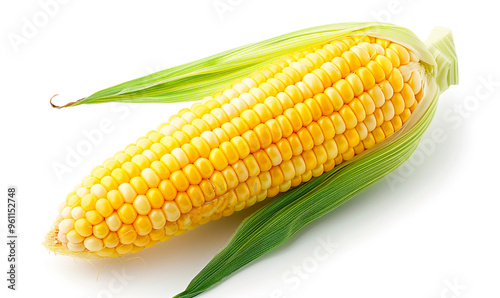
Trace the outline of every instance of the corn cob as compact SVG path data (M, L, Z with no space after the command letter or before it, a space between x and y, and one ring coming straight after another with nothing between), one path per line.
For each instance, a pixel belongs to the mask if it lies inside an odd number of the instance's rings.
M54 252L85 257L116 257L136 252L213 220L232 214L316 177L381 142L403 126L422 99L425 89L422 64L416 54L399 43L366 35L353 35L335 39L304 50L291 53L239 80L173 116L156 130L148 133L90 172L60 206L57 220L46 238L46 245Z

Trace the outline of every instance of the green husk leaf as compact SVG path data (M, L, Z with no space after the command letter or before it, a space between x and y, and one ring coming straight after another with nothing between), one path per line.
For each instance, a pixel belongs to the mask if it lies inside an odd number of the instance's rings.
M395 37L410 49L425 48L424 44L408 29L389 24L370 22L364 23L344 23L327 25L310 28L286 34L259 42L247 45L192 62L167 69L120 84L97 92L88 97L68 104L63 107L110 102L151 103L183 102L197 100L210 95L237 79L245 76L265 65L269 64L286 54L352 34L365 34L390 39ZM428 51L420 53L420 58L430 71L435 65L435 61Z
M223 280L246 265L283 244L298 231L313 221L328 213L382 179L406 161L417 147L423 134L429 125L434 115L439 95L451 85L458 83L456 56L450 32L439 29L432 32L427 48L419 44L415 45L409 36L392 35L390 39L408 45L413 45L412 49L424 57L430 54L438 63L429 63L425 76L426 84L424 98L412 115L409 121L397 132L383 142L335 168L331 171L300 186L280 195L244 221L228 245L208 263L191 282L183 292L175 296L175 298L195 297Z
M433 103L421 121L399 139L364 156L355 157L351 163L342 164L333 170L300 186L280 195L275 199L252 215L244 221L228 245L210 261L208 265L195 277L183 292L174 297L181 298L195 297L220 282L239 269L284 243L298 231L310 223L336 208L382 179L408 159L417 146L423 133L428 126L437 104Z

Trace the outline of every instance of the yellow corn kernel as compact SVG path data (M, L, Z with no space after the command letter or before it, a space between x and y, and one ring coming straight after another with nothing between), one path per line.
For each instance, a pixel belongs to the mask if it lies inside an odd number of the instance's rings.
M256 151L253 155L258 164L260 171L267 171L272 167L272 163L268 155L262 150Z
M379 83L384 80L386 75L385 74L384 70L380 64L374 61L370 61L367 65L366 67L370 72L370 73L373 77L376 83Z
M400 71L396 68L392 70L392 72L388 79L389 82L393 89L395 93L399 93L402 90L404 83L403 77Z
M401 64L399 57L396 51L395 51L391 48L387 48L385 52L385 56L389 59L393 67L399 67Z
M376 143L375 139L372 133L368 133L367 137L363 140L363 144L366 149L373 147Z
M410 85L412 89L414 94L418 94L421 89L422 85L422 80L419 73L417 71L413 71L411 76L409 80L408 79L408 84Z
M100 239L104 239L109 233L109 228L105 221L93 226L93 235L98 238Z
M149 236L147 235L139 235L133 243L135 247L143 247L147 245L151 240Z
M172 172L180 169L181 168L178 161L177 160L172 154L166 154L162 156L161 161L167 168L170 172Z
M116 231L121 227L122 223L122 222L117 212L113 212L112 215L111 215L105 219L105 221L111 231Z
M338 134L339 134L343 133L346 129L346 125L344 120L340 113L336 112L330 117L330 118L335 129L335 133Z
M133 243L136 239L137 237L137 233L133 226L128 224L123 224L117 232L118 237L120 241L120 243L125 244L129 244Z
M103 241L93 236L90 236L85 239L83 243L86 249L87 249L94 252L101 250L104 246Z
M104 177L109 175L110 173L111 172L107 169L102 167L93 173L93 175L97 180L101 180Z
M126 162L122 165L122 169L124 170L128 177L134 177L139 175L140 173L140 169L134 163L130 162Z
M134 247L134 245L132 244L121 244L115 248L115 251L120 255L124 255L130 253Z
M365 89L363 82L360 78L356 73L352 73L348 75L345 80L348 82L352 89L355 97L359 96ZM361 70L361 67L360 69L357 70Z
M163 206L164 200L164 199L161 192L158 188L152 188L150 189L149 189L146 195L147 198L152 208L160 208Z
M65 219L60 222L58 228L59 226L59 232L64 233L62 234L67 234L69 231L73 229L75 221L72 219Z
M83 242L85 238L81 235L74 229L72 230L70 230L66 235L67 240L71 243L76 244Z
M97 200L96 196L95 196L92 194L88 194L84 196L81 201L81 207L86 211L94 210Z
M366 117L366 112L364 107L360 100L357 98L350 102L348 106L349 106L356 116L357 120L357 122L362 122Z
M143 155L136 155L132 157L131 162L136 165L139 170L141 171L146 168L149 167L150 163Z
M304 103L308 108L311 114L312 120L312 121L316 121L322 116L322 112L321 108L318 104L313 98L309 98L304 101Z
M119 240L118 236L116 232L110 232L103 240L103 244L108 248L113 248L119 245Z
M357 117L353 110L347 105L345 105L339 112L339 113L342 117L344 124L345 122L346 129L349 129L354 128L357 124Z
M215 169L220 170L224 169L228 165L228 161L222 150L218 149L220 148L214 148L210 153L209 160L212 164Z
M93 225L95 225L103 221L104 218L95 210L90 210L92 211L87 211L85 216L89 223Z
M115 180L118 185L129 181L129 178L126 172L121 168L116 168L118 169L114 169L111 173L111 177Z
M185 191L189 186L189 181L186 175L186 174L182 171L179 170L172 173L171 172L170 181L172 182L175 187L177 191Z
M264 124L258 124L254 129L255 134L256 134L260 144L261 148L264 148L268 146L272 143L272 136L270 131L268 127Z
M145 194L149 188L145 181L142 177L134 177L130 180L130 184L133 188L137 194Z
M148 216L143 215L139 215L136 219L133 224L133 226L137 234L141 236L147 235L151 232L152 228L152 224L148 217Z
M331 84L333 84L339 80L343 77L342 72L337 65L331 62L327 62L321 66L321 68L329 77Z
M385 102L387 100L391 99L393 94L392 89L389 84L385 81L384 82L388 84L386 84L382 83L381 85L378 85L371 89L367 92L373 100L375 104L375 107L378 108L382 106ZM389 85L390 89L384 87L385 85ZM383 86L384 88L379 87Z
M250 192L250 196L252 196L258 194L261 190L261 183L259 178L257 177L252 177L248 179L246 183Z
M93 195L98 198L101 198L106 197L107 191L101 184L96 184L91 187L90 192Z
M222 151L228 161L229 164L233 164L234 163L240 159L239 154L236 147L230 142L226 141L227 142L223 142L220 146L221 151ZM194 184L199 184L197 183L191 183Z
M411 111L409 109L405 109L401 115L400 116L403 123L405 123L407 121L411 114Z
M339 153L342 154L344 153L348 150L349 146L348 141L344 135L343 134L339 134L334 137Z
M354 91L350 84L346 80L342 79L342 80L337 81L333 86L340 95L344 102L345 103L349 103L354 97Z
M145 195L138 195L134 201L133 203L133 207L134 207L138 215L146 215L150 212L151 208L151 207L150 203L148 199Z
M137 212L133 206L132 204L126 203L125 202L117 211L117 213L121 221L125 224L132 224L136 218L137 216Z
M166 201L162 208L163 212L165 213L166 217L169 222L173 222L177 220L180 217L181 213L180 209L174 201Z
M387 101L382 107L381 109L383 113L385 121L389 121L394 117L395 113L395 109L393 104L391 101Z
M303 128L297 132L297 135L301 143L303 150L310 150L313 148L314 144L311 134L308 132L307 128Z
M392 126L393 124L394 131L396 131L400 128L401 128L403 124L402 120L400 116L396 116L391 120Z
M89 188L95 184L99 182L99 180L93 177L85 177L82 181L82 185L85 187Z
M187 193L183 192L179 192L176 197L175 201L179 207L180 210L182 214L189 212L192 208L192 203Z
M361 66L361 62L357 55L354 52L350 51L345 51L341 56L347 63L349 66L351 72L355 71L357 69Z
M210 148L209 144L204 138L200 137L196 137L192 139L190 143L197 151L200 156L205 158L209 156L211 148Z
M393 133L394 133L394 128L391 122L389 121L385 121L381 126L382 129L386 137L387 137Z
M121 192L117 190L113 190L107 193L107 200L113 209L117 209L122 206L122 205L125 201L123 196L122 193L126 193L125 197L127 198L127 202L132 202L136 195L134 190L132 194L132 192L129 192L131 191L125 186L120 186L122 191L123 190L125 191ZM96 202L96 208L99 207L97 211L102 210L106 213L108 213L108 209L102 201L100 206ZM102 200L101 198L99 201ZM106 208L104 209L101 208Z
M92 224L85 218L81 218L83 219L78 219L74 224L75 229L78 234L84 237L88 237L88 236L92 235Z
M355 72L361 81L365 91L369 90L370 89L375 86L376 80L375 82L375 78L371 71L367 68L365 67L363 67L359 69Z
M378 143L382 142L385 138L385 136L384 132L381 127L377 127L372 133L375 139L375 142Z
M162 194L166 201L167 200L173 200L175 197L177 193L177 190L173 183L169 180L163 180L158 187L158 188Z
M380 126L383 123L384 119L384 113L383 113L381 108L377 108L374 112L374 114L376 121L376 126Z
M384 72L386 78L390 75L393 69L393 66L390 60L386 57L382 55L378 55L375 59L375 62L378 63Z
M411 86L409 84L405 83L402 90L400 94L401 94L404 100L404 106L407 107L412 107L415 102L415 96Z
M403 97L400 93L396 93L391 100L393 104L394 108L394 111L395 115L399 115L400 114L404 111L405 107L405 101Z
M221 171L222 174L227 184L228 190L230 190L236 187L239 182L236 173L232 167L226 167L225 169Z

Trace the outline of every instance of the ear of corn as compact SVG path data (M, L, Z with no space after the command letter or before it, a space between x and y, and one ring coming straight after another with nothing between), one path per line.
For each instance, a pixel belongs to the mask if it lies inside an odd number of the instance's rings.
M239 268L278 246L305 225L326 213L384 177L408 158L432 118L438 95L457 81L457 66L451 34L444 30L435 30L426 46L408 30L391 25L364 23L323 26L305 30L241 48L100 91L77 104L119 100L141 102L191 100L192 96L181 88L200 85L199 93L208 92L212 87L239 78L201 101L171 117L169 121L95 168L67 198L60 208L60 213L52 230L47 237L46 246L55 252L83 257L115 257L138 251L191 229L248 207L269 197L284 193L245 222L226 249L216 256L179 297L192 297L209 288Z

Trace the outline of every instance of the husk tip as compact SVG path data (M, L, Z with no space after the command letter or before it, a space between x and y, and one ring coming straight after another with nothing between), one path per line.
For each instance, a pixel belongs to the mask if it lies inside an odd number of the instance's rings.
M79 102L80 102L86 98L82 98L76 101L70 102L64 105L60 106L54 104L52 99L60 94L54 94L50 99L50 105L54 108L59 109L74 106L79 104Z

